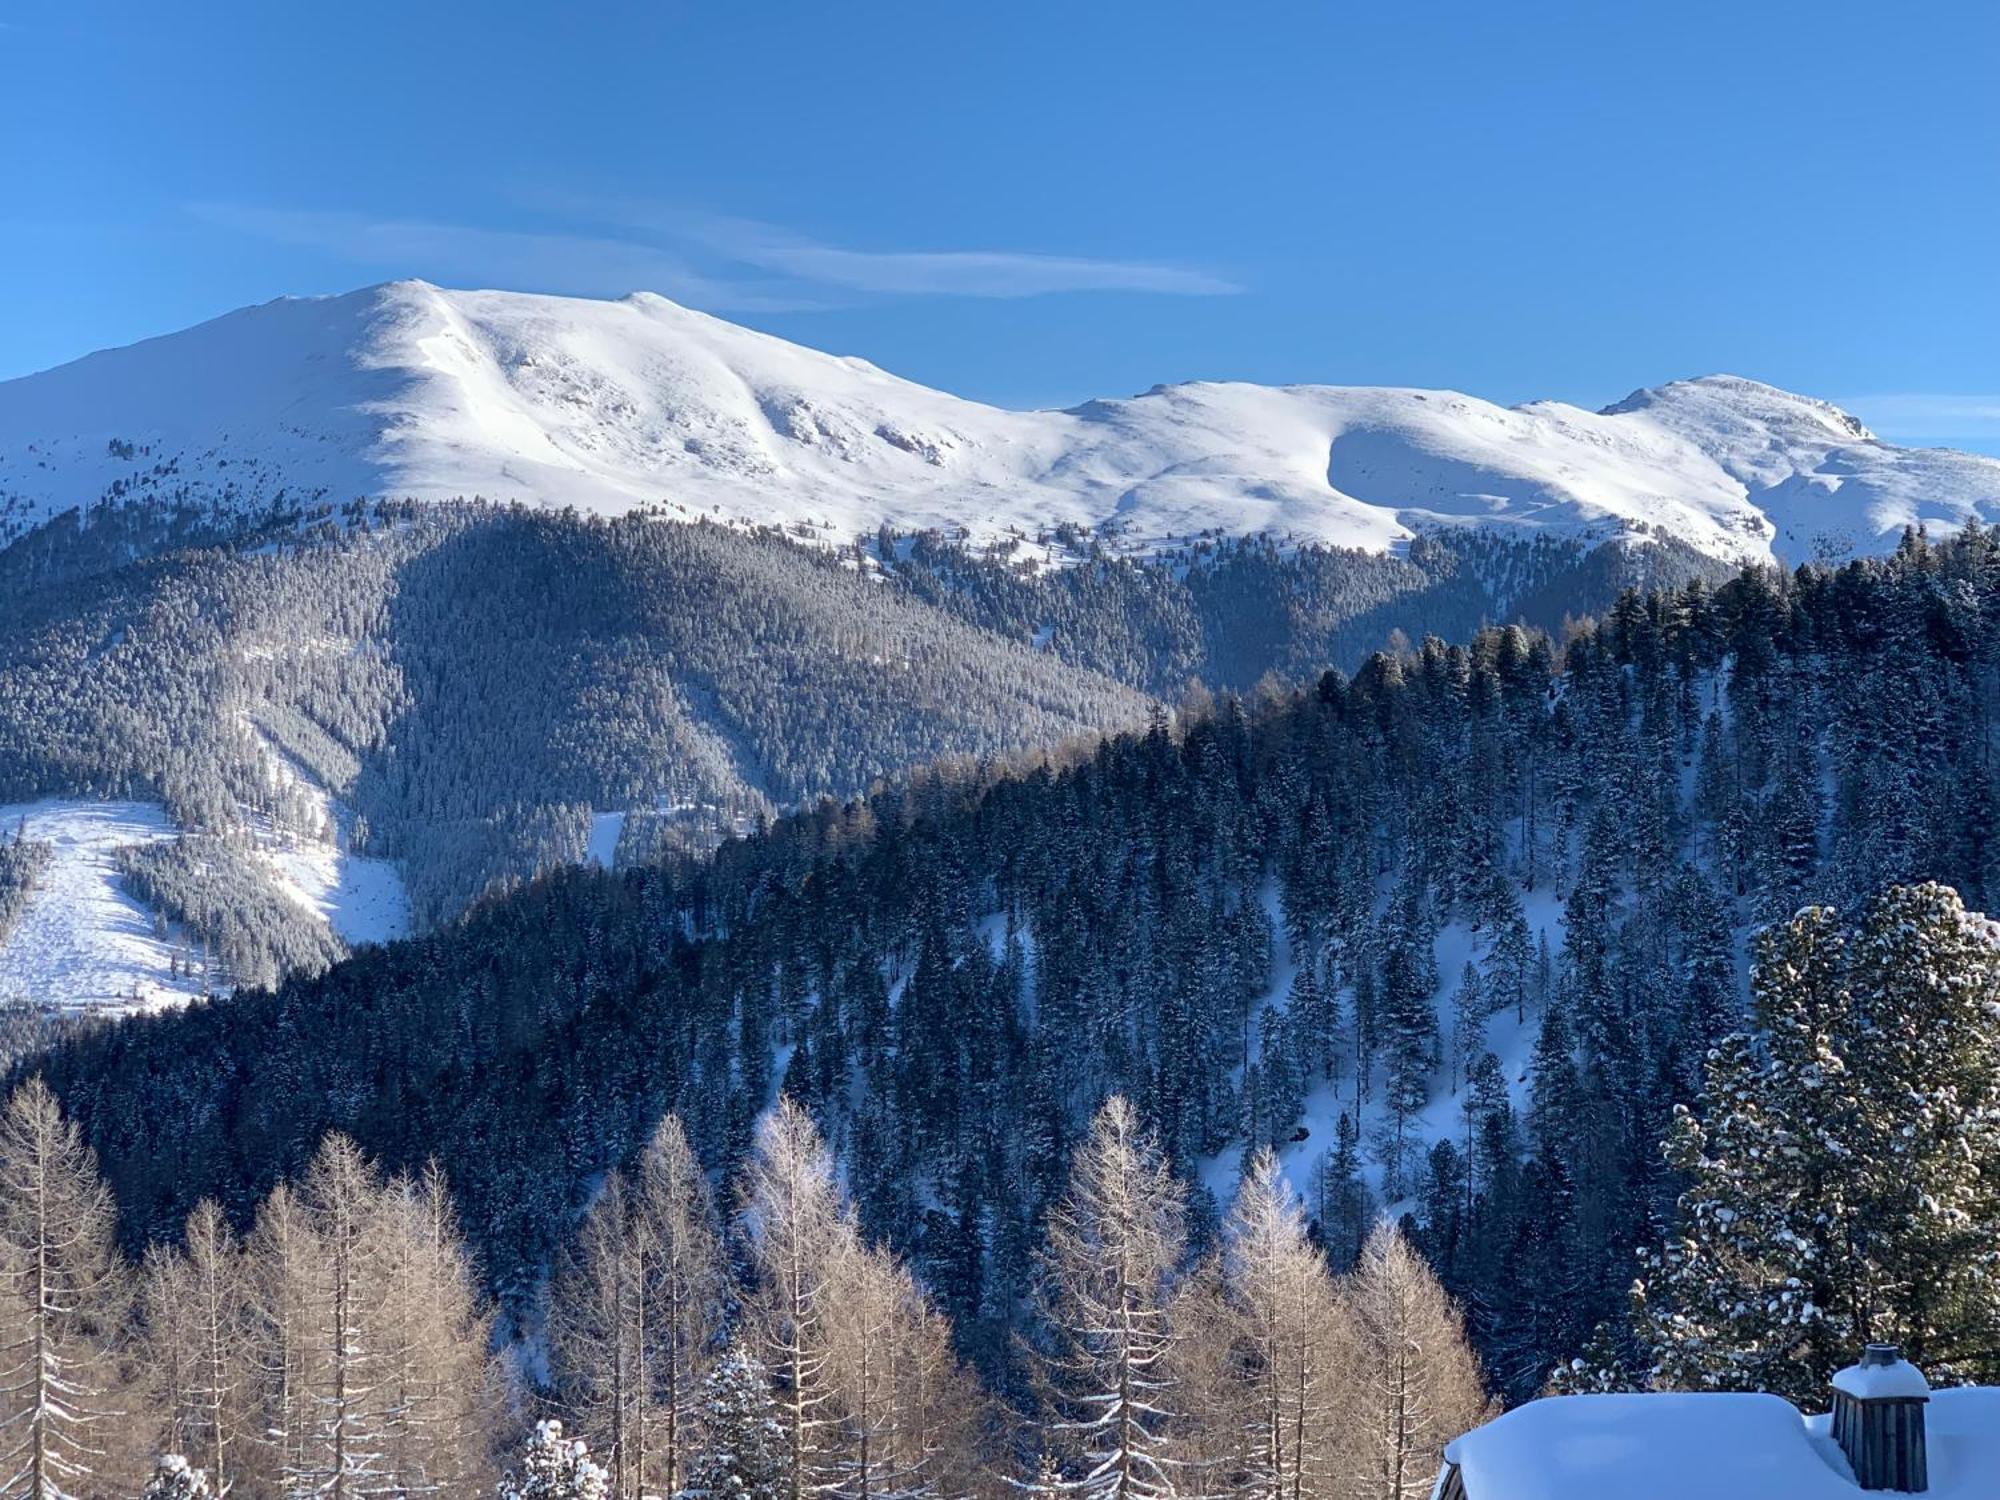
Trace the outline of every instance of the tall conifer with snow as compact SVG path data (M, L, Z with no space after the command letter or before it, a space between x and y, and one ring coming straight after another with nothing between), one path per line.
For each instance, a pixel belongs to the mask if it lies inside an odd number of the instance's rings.
M1185 1248L1184 1196L1126 1098L1115 1095L1100 1109L1074 1159L1068 1193L1050 1213L1045 1267L1047 1312L1056 1346L1046 1373L1061 1418L1059 1432L1077 1452L1080 1473L1067 1490L1090 1500L1167 1500L1179 1492L1174 1429L1182 1416L1170 1361L1178 1336L1171 1317L1171 1284Z
M127 1414L120 1363L129 1301L128 1275L114 1245L114 1206L90 1152L46 1085L34 1078L16 1089L0 1114L0 1461L7 1500L56 1500L137 1487L135 1441L144 1441Z

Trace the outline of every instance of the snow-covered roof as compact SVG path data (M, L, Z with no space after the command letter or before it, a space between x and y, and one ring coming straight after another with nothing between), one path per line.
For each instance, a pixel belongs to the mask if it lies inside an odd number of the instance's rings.
M1820 1500L1853 1500L1863 1495L1823 1416L1804 1417L1784 1399L1768 1394L1646 1394L1549 1397L1528 1403L1457 1439L1446 1448L1447 1461L1459 1466L1466 1500ZM1926 1419L1930 1500L1989 1500L2000 1492L2000 1388L1967 1387L1932 1392Z

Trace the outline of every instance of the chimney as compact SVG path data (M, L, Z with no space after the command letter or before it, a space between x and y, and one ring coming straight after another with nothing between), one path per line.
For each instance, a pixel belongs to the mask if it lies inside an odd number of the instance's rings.
M1928 1489L1924 1410L1929 1398L1928 1383L1916 1367L1903 1359L1897 1345L1869 1343L1858 1362L1833 1376L1831 1433L1847 1457L1858 1484L1865 1489L1917 1493Z

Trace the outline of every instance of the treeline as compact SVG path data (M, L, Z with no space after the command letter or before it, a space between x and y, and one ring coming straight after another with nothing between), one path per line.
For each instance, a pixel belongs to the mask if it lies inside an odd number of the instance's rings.
M1635 547L1598 547L1541 535L1525 542L1482 530L1419 536L1400 554L1378 554L1263 537L1203 536L1156 558L1123 557L1094 538L1057 533L1075 556L1074 564L1036 570L1012 565L934 533L901 538L885 531L864 554L925 603L1015 640L1038 640L1059 657L1168 698L1177 697L1192 680L1217 690L1247 691L1269 674L1290 681L1312 678L1329 666L1350 670L1395 636L1464 639L1488 623L1512 620L1553 631L1567 618L1599 612L1626 590L1679 587L1696 578L1720 583L1732 570L1666 537Z
M848 795L938 757L992 757L1142 720L1150 693L1178 697L1192 678L1222 689L1358 662L1396 633L1464 636L1488 619L1519 616L1547 624L1611 601L1622 584L1712 575L1717 567L1667 541L1639 549L1465 536L1417 541L1403 558L1212 537L1165 558L1122 558L1088 545L1075 565L1033 575L938 536L882 537L844 551L713 526L492 508L373 505L262 512L231 540L207 510L118 503L59 518L0 551L0 799L94 794L159 799L184 829L227 837L258 816L287 828L310 816L270 764L281 753L353 808L360 848L398 860L422 924L453 918L480 896L579 858L586 811L631 810L637 859L667 841L702 847L789 804ZM293 935L255 923L229 939L258 945L244 973L284 970L301 949Z
M9 1362L0 1397L10 1494L131 1496L150 1469L149 1496L490 1495L503 1462L517 1465L501 1493L570 1497L998 1496L1020 1488L1090 1496L1287 1495L1306 1500L1404 1500L1426 1492L1444 1442L1481 1418L1487 1401L1456 1310L1394 1228L1379 1229L1352 1275L1331 1276L1268 1152L1247 1178L1216 1252L1189 1264L1182 1192L1122 1098L1107 1102L1081 1145L1042 1252L1039 1400L1029 1412L1005 1412L958 1361L946 1320L903 1263L862 1236L827 1149L806 1114L785 1100L762 1119L726 1223L677 1118L664 1120L630 1172L608 1176L543 1295L539 1346L498 1355L451 1203L437 1172L385 1180L344 1136L327 1139L297 1186L275 1189L240 1239L213 1201L196 1207L176 1248L155 1247L136 1268L119 1259L95 1162L47 1089L31 1080L0 1113L0 1352ZM545 1412L564 1422L520 1444L520 1429Z
M1983 908L1994 890L1996 806L1989 733L2000 668L2000 551L1978 530L1874 562L1627 597L1560 641L1512 628L1378 656L1307 690L1221 700L1064 754L918 775L863 800L804 810L698 860L621 873L557 872L420 941L363 953L313 981L127 1024L55 1049L47 1074L104 1159L132 1247L174 1232L199 1197L215 1196L240 1223L337 1128L397 1170L442 1163L496 1292L524 1308L598 1175L634 1158L663 1114L676 1112L703 1163L733 1179L750 1153L757 1114L781 1087L813 1115L848 1176L863 1234L908 1262L951 1321L961 1353L1011 1400L1033 1383L1015 1335L1033 1322L1036 1245L1075 1146L1106 1096L1127 1096L1186 1193L1186 1235L1198 1255L1215 1246L1237 1168L1265 1144L1280 1150L1337 1272L1354 1263L1375 1212L1391 1205L1465 1313L1487 1369L1510 1399L1528 1394L1607 1323L1624 1338L1635 1255L1673 1220L1686 1169L1660 1156L1676 1105L1696 1102L1708 1052L1741 1024L1744 936L1814 900L1854 907L1891 883L1941 879Z

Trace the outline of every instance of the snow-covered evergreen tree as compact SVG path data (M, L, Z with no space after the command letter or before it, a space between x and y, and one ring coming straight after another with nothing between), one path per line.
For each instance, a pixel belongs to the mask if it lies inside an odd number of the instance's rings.
M518 1472L509 1473L499 1484L499 1500L611 1500L605 1471L591 1460L583 1440L565 1438L561 1421L551 1419L538 1422L522 1453Z
M688 1465L681 1500L781 1500L791 1492L791 1459L786 1427L772 1394L768 1372L752 1353L740 1347L730 1349L708 1372L702 1383L698 1414L699 1443Z
M212 1492L206 1471L191 1465L186 1456L169 1453L159 1458L142 1494L142 1500L208 1500Z
M2000 1369L2000 1136L2000 926L1966 910L1957 893L1939 884L1891 888L1874 904L1852 946L1848 986L1854 998L1855 1033L1846 1046L1854 1135L1845 1143L1843 1190L1855 1209L1849 1237L1860 1250L1866 1277L1853 1289L1855 1332L1861 1339L1895 1341L1931 1370L1989 1379Z
M1637 1329L1654 1353L1653 1380L1672 1387L1772 1390L1801 1401L1815 1399L1828 1375L1869 1339L1899 1342L1927 1366L1976 1377L2000 1370L2000 1281L1990 1253L2000 1224L2000 938L1946 887L1891 888L1850 935L1827 908L1808 908L1766 936L1752 983L1758 1034L1728 1037L1710 1053L1703 1117L1678 1110L1666 1147L1670 1163L1689 1178L1672 1231L1635 1290Z
M1550 1373L1545 1393L1553 1395L1601 1394L1628 1392L1635 1389L1616 1331L1608 1324L1599 1324L1580 1354L1557 1365Z

